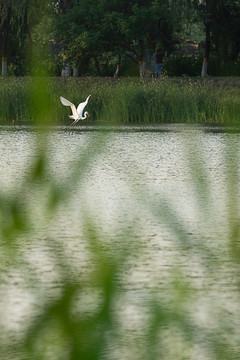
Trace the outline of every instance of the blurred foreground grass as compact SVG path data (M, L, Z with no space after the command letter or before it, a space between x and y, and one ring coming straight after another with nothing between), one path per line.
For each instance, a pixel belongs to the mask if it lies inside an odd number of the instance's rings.
M240 91L234 80L190 78L170 78L164 77L157 80L153 79L144 81L138 78L132 79L91 78L67 79L46 77L37 81L45 81L49 92L49 110L47 123L70 124L68 117L70 109L63 107L59 100L60 94L76 104L85 100L88 95L92 94L88 107L91 117L85 123L95 123L99 121L107 123L178 123L238 125L240 116ZM35 123L35 104L32 103L31 90L34 78L28 77L24 78L0 78L0 122L10 124L13 120L19 123Z
M222 262L226 262L231 270L231 276L236 283L235 308L228 310L218 307L217 300L210 294L209 312L209 318L201 318L199 302L204 301L211 291L204 283L201 297L191 281L184 276L184 269L171 263L171 280L166 288L161 286L160 291L149 286L143 299L131 299L125 275L137 268L137 262L141 261L144 248L139 249L139 240L135 233L138 224L123 224L120 244L106 238L87 207L83 206L81 217L84 227L84 240L89 258L88 266L85 272L74 272L67 258L66 250L60 240L49 237L43 238L40 246L39 222L48 228L60 206L66 206L74 195L75 186L84 179L95 159L107 144L109 135L97 133L80 153L66 178L56 179L50 171L47 147L49 136L45 130L36 130L36 142L33 160L27 175L21 181L15 190L0 194L0 210L1 232L0 246L1 266L1 285L2 298L9 296L7 279L12 278L15 288L20 291L19 284L26 289L34 300L29 306L29 316L23 320L24 326L20 329L8 329L8 333L0 335L1 359L30 359L62 359L67 360L122 359L211 360L236 360L240 358L239 335L240 328L238 310L240 303L239 283L240 257L239 232L239 194L238 157L232 152L231 143L226 146L225 159L227 166L228 222L226 245L217 255L213 248L208 247L204 237L195 240L170 203L156 197L146 186L137 191L133 189L133 195L140 198L140 203L173 233L176 244L180 244L186 258L193 256L201 263L205 278L213 280L221 275ZM200 212L206 211L206 219L211 208L210 193L206 165L199 146L193 162L189 161L196 200ZM28 102L33 104L35 124L41 125L46 124L52 115L51 100L56 94L52 94L48 81L37 80L32 84ZM51 287L39 288L35 265L27 261L24 251L27 238L31 240L32 247L44 246L46 257L50 255L52 264L48 274L53 280ZM98 87L107 91L113 87L109 102L118 99L118 91L122 91L121 86L112 83L107 85L96 85L96 94L91 87L92 92L99 103L105 98ZM121 93L121 102L129 96L128 91L140 91L139 84L129 84L124 87L126 94ZM144 84L153 93L163 86L162 90L170 91L164 83ZM44 196L45 202L41 213L42 219L38 217L38 207ZM1 309L1 328L7 327L3 309ZM202 202L202 193L207 204L205 211ZM74 96L78 83L72 83ZM132 320L130 312L137 313ZM137 109L132 99L130 104ZM35 206L31 207L33 197ZM171 95L176 90L173 86ZM82 264L79 258L79 269ZM38 259L36 254L36 268Z

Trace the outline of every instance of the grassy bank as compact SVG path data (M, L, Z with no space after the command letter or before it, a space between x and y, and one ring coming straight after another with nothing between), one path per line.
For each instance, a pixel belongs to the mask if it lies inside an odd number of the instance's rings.
M49 78L41 80L47 82L49 105L48 113L49 123L69 124L68 116L70 109L62 106L58 97L62 95L76 104L84 100L88 94L93 94L88 105L88 110L91 115L90 122L145 123L190 123L213 124L238 124L240 117L240 92L237 78L231 79L209 79L203 80L199 78L163 78L156 80L125 79L115 80L111 78L84 78L74 79ZM28 78L0 78L0 122L5 123L10 123L14 120L17 122L34 121L35 117L32 92L32 80Z

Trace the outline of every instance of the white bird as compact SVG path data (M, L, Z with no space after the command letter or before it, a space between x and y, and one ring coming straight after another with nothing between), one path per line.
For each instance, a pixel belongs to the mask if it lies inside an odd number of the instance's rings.
M69 115L69 118L74 119L73 123L70 125L72 125L76 124L79 120L83 120L90 116L88 112L84 112L84 116L82 115L83 113L83 111L86 106L91 95L89 95L85 101L85 102L80 103L76 109L75 105L66 99L61 96L60 95L60 100L63 105L66 106L70 106L72 111L72 115Z

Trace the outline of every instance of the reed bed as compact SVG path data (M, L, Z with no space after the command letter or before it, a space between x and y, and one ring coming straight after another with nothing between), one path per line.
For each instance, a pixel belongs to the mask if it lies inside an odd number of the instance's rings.
M93 94L88 105L88 110L91 115L87 122L122 123L176 123L209 124L238 124L240 117L240 89L235 86L224 86L226 82L190 78L176 79L166 78L143 80L137 78L121 79L117 80L110 78L90 78L77 79L43 78L47 85L49 101L48 118L49 124L69 124L68 116L70 109L63 107L59 100L59 95L63 96L77 104L85 99L88 94ZM0 119L1 123L21 122L33 122L36 116L34 109L31 91L33 78L0 78Z

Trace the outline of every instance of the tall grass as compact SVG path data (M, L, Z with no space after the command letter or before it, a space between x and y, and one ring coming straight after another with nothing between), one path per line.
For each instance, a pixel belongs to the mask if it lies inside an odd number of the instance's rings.
M148 81L124 79L119 80L87 78L83 79L68 79L46 78L47 86L50 91L49 104L50 109L48 123L69 124L68 116L70 109L62 106L59 100L59 95L63 96L77 104L85 99L88 94L93 94L87 107L91 116L87 121L93 123L100 121L107 123L181 123L204 124L238 124L240 116L240 102L239 89L219 87L217 82L199 79L195 80L188 79L177 81L167 78ZM9 78L0 80L0 119L2 123L9 123L14 120L18 122L34 122L35 115L31 101L31 78Z

